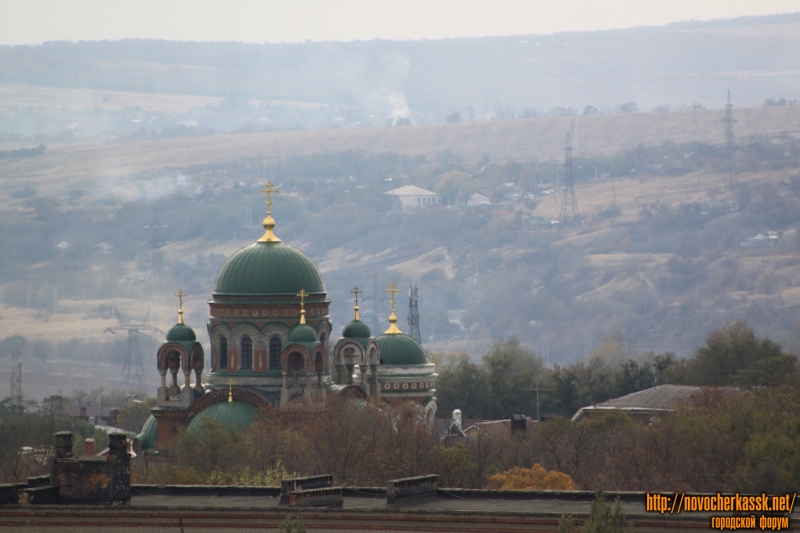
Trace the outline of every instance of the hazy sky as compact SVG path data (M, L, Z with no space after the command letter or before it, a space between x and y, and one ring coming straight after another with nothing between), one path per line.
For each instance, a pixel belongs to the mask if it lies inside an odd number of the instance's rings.
M434 39L451 37L545 33L621 28L645 25L661 25L676 21L699 20L800 11L800 0L421 0L20 0L3 0L0 21L0 44L38 43L53 40L93 40L135 38L205 41L283 42L374 39Z

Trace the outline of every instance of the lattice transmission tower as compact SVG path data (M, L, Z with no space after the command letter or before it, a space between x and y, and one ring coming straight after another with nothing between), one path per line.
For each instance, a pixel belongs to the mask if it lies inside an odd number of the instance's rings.
M725 130L724 134L725 140L726 169L728 174L728 179L731 184L734 180L735 165L734 161L735 149L735 141L733 125L737 120L733 118L732 110L733 106L731 103L730 90L727 91L727 102L725 105L726 110L725 117L721 120L725 125Z
M560 227L565 228L570 223L569 218L569 211L571 208L572 220L572 224L577 228L580 224L580 217L576 195L574 187L574 180L572 160L572 151L569 132L567 134L565 153L564 176L564 184L560 216Z
M409 310L407 319L408 321L408 328L409 332L408 335L415 339L419 343L421 344L421 338L418 305L418 286L411 286L409 294Z
M135 387L136 391L147 391L146 377L144 366L143 344L145 332L153 332L164 333L159 328L146 324L150 311L150 309L140 321L126 321L115 307L113 309L119 324L105 329L104 332L115 334L119 331L127 331L127 340L123 357L123 366L121 383L124 388L131 389Z

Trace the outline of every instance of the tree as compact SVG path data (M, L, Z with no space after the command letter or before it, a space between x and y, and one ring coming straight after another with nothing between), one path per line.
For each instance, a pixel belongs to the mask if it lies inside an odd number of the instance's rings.
M547 470L538 464L534 464L532 468L526 468L514 467L504 472L491 476L486 488L492 488L504 490L574 490L578 489L571 477L560 472Z
M620 104L617 108L617 113L634 113L638 112L638 105L633 101L629 101L631 102L627 102Z
M153 398L149 398L143 401L138 401L120 407L117 419L117 423L120 428L137 433L141 430L144 424L151 415L150 409L156 406L156 400Z
M455 111L448 115L447 115L445 119L447 123L457 123L461 121L461 117L459 112Z
M595 493L596 498L592 505L589 516L584 524L584 533L614 533L633 532L632 524L626 521L626 517L621 507L621 501L618 496L615 502L613 511L605 500L605 492L602 483L599 483L596 488Z
M510 418L511 415L529 412L535 407L537 380L541 385L547 380L543 362L531 351L521 345L514 335L505 342L498 341L493 344L490 353L483 355L483 364L488 375L488 381L494 397L487 414L492 418Z
M588 105L584 107L583 115L594 115L599 113L599 109L592 105Z
M705 346L698 349L695 353L694 358L687 363L687 378L691 384L726 386L734 385L757 386L779 385L794 377L797 371L797 356L783 352L780 345L768 339L758 339L754 329L748 325L746 320L738 320L708 334Z
M13 360L17 360L26 354L28 345L27 339L23 336L18 334L7 337L2 341L0 341L0 357L4 355L10 356Z
M469 175L463 172L454 170L443 173L434 190L439 194L444 202L448 204L454 204L459 200L465 203L474 190L474 186Z
M455 365L451 364L443 367L436 382L437 390L437 398L440 410L445 413L449 413L456 409L460 409L465 418L483 418L487 412L487 408L492 400L492 389L486 372L482 369L469 361L468 355L463 354Z

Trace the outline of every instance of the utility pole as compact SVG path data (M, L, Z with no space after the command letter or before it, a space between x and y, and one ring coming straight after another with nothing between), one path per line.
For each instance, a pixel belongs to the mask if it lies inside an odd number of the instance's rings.
M725 140L725 151L728 177L728 181L732 184L734 180L734 165L735 143L733 124L738 121L732 117L732 107L729 89L727 93L727 98L725 117L722 121L725 125L725 130L724 134Z
M560 228L564 228L568 223L569 217L568 212L571 207L572 213L572 222L576 228L580 225L580 218L574 185L574 180L572 160L572 151L569 132L567 136L565 151L565 163L564 188L561 205Z

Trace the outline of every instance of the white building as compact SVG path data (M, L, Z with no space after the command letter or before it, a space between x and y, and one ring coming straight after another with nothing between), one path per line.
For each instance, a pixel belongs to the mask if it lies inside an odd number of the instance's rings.
M408 185L386 192L385 194L393 196L400 202L403 210L410 210L423 208L429 205L440 204L440 199L437 193L412 185Z

